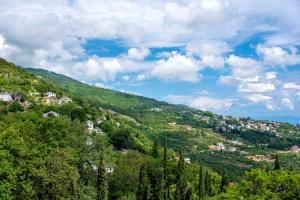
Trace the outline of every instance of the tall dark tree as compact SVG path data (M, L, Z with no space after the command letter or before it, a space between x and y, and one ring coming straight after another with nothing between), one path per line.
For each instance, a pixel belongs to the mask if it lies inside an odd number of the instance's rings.
M138 189L136 193L136 199L139 200L148 200L148 184L146 172L144 163L140 168L139 177L139 182Z
M185 193L185 198L183 199L187 200L191 200L193 196L193 192L191 187L188 187Z
M103 152L101 152L100 156L99 167L98 165L97 176L97 200L108 200L108 189L107 176L105 167L104 162Z
M203 168L201 165L199 171L198 187L198 196L199 200L203 199L205 195L205 188L204 179Z
M220 185L220 192L225 192L226 191L226 187L228 184L228 177L225 171L223 171L222 176L221 182Z
M157 141L155 140L153 144L152 151L152 155L154 158L158 158L160 156L159 153L159 145Z
M207 171L206 170L205 179L205 187L206 195L211 196L212 196L212 182L210 173Z
M180 150L180 155L179 160L177 166L177 180L176 187L175 196L174 200L184 200L185 198L186 191L187 187L187 182L185 172L185 168L184 159L182 155L182 153Z
M281 168L278 156L276 156L274 166L274 170L280 170Z
M168 200L169 198L169 185L168 178L167 161L167 150L166 137L164 137L164 141L163 158L163 200Z

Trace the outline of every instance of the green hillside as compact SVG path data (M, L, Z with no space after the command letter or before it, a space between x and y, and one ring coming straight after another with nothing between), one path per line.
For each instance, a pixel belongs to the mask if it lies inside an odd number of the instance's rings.
M181 106L173 105L147 98L90 86L61 75L42 70L28 69L29 73L23 69L0 59L0 93L11 96L12 100L0 100L0 200L21 199L141 199L186 200L207 199L239 199L241 195L247 199L297 199L300 189L299 173L300 169L300 157L298 153L287 152L291 145L299 144L299 126L289 124L221 116ZM272 170L275 161L276 170ZM253 183L258 187L252 188Z

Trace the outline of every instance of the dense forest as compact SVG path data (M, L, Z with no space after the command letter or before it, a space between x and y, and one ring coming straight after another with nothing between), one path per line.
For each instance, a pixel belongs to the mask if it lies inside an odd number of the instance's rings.
M222 164L209 164L209 160L217 160L218 153L205 152L200 154L207 145L218 141L223 135L218 135L209 128L210 124L204 124L189 117L188 112L197 112L188 108L177 122L183 124L179 127L164 125L177 119L176 115L186 108L167 104L144 98L115 92L111 93L105 93L97 88L92 88L103 95L103 99L91 99L85 96L85 88L91 89L87 86L82 85L77 95L75 87L70 89L61 87L40 76L31 74L21 68L9 63L4 60L0 60L0 92L7 92L12 96L12 100L7 102L0 101L0 199L6 200L13 199L90 199L105 200L109 199L166 200L233 199L300 199L300 175L297 162L291 164L289 157L275 156L275 162L258 165L253 162L245 161L250 167L242 171L238 171L230 165L231 157L237 157L234 161L239 162L246 159L233 153L220 152L219 159ZM46 92L52 92L57 95L52 102L46 102L44 96ZM162 107L166 112L149 112L149 108ZM192 154L189 150L190 146L199 146L199 150ZM253 143L260 142L252 139L251 131L242 137L250 137ZM184 129L186 124L195 128L188 132ZM61 102L62 97L68 97L73 101ZM87 126L87 122L94 124L92 130ZM257 148L252 151L266 151L263 149ZM255 137L260 137L262 133L257 133ZM77 86L69 84L70 88Z

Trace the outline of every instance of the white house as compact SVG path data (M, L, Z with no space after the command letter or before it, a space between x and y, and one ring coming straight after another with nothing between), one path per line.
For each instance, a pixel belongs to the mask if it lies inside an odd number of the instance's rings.
M224 150L225 148L224 144L222 143L217 143L217 146L220 150Z
M189 158L184 158L184 162L188 164L191 164L191 159Z
M94 128L94 124L91 120L87 120L89 121L86 121L86 125L89 133L91 134L93 132Z
M0 93L0 101L8 102L12 101L12 98L10 94L8 93Z
M48 93L44 93L44 97L47 98L56 98L56 94L52 92L46 92Z
M53 117L57 117L60 115L58 113L51 111L50 112L44 113L43 116L45 118Z
M110 167L108 167L105 169L106 173L113 173L114 172L114 168Z

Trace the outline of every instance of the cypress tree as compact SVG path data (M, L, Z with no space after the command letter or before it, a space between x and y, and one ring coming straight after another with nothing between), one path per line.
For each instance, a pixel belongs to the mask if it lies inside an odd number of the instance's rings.
M188 190L185 192L185 198L183 199L187 200L191 200L193 195L192 188L190 187L186 189Z
M158 158L159 156L159 146L157 141L155 140L153 144L152 151L152 157L154 158Z
M167 167L167 150L166 141L166 137L164 137L164 142L163 159L163 200L168 200L169 198L169 188Z
M185 170L184 161L181 150L180 152L180 156L177 167L177 180L176 187L175 196L174 200L184 200L185 198L185 194L187 186L187 182L185 174Z
M274 166L274 170L280 170L281 168L280 163L277 155L276 157Z
M99 164L97 172L97 200L108 200L108 188L107 177L106 170L104 164L104 162L103 153L101 152Z
M208 171L206 171L205 178L205 187L206 195L211 196L212 196L212 185L211 176Z
M148 185L147 178L145 170L145 166L144 164L140 167L139 178L139 182L138 189L136 193L136 200L148 200Z
M225 171L223 171L221 182L220 187L220 192L225 192L226 191L226 187L228 184L228 179L227 175Z
M203 168L201 165L199 171L198 187L198 196L199 200L203 199L205 195L205 188L204 181Z

